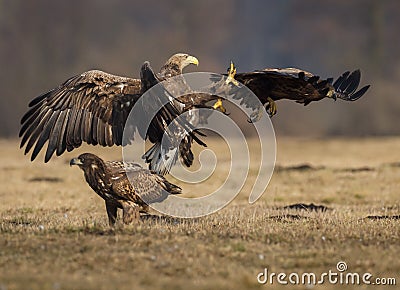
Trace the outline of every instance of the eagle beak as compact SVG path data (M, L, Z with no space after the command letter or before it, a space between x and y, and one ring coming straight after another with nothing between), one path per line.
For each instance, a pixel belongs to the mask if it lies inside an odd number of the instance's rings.
M82 165L83 165L82 161L78 158L74 158L70 160L70 166L75 165L79 165L77 166Z
M193 64L197 66L199 65L199 62L197 58L193 56L189 56L187 57L187 61L189 64Z

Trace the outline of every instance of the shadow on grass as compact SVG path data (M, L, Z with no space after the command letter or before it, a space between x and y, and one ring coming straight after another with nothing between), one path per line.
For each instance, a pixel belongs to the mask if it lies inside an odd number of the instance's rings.
M298 164L300 165L286 166L276 165L274 171L277 172L282 172L299 171L303 172L304 171L313 171L322 170L326 168L323 166L315 166L308 164Z
M324 166L314 166L310 164L304 163L305 164L301 164L290 166L286 166L276 165L274 170L278 173L281 172L310 172L328 169L330 169ZM351 173L366 172L372 172L376 170L375 168L366 166L362 166L362 167L349 168L345 168L333 169L333 171L338 172L347 172ZM400 162L395 164L390 164L390 166L395 167L400 167Z
M44 177L34 177L29 179L28 182L41 182L58 183L63 182L63 179L58 177L48 177L42 176Z
M324 212L332 209L322 205L316 205L312 203L310 204L301 203L291 204L293 205L284 206L277 209L292 210L306 211L311 212L309 211L318 212Z
M384 215L380 216L376 215L370 215L363 219L376 220L400 220L400 215L391 215L393 216L388 215Z
M348 168L344 168L336 170L338 172L348 172L352 173L365 172L371 172L375 171L375 168L370 167L366 166L362 166L364 167Z
M295 214L283 214L285 215L281 215L271 216L266 219L268 219L281 222L287 222L297 220L308 220L312 218L304 216L303 216Z
M189 222L193 223L197 222L201 219L197 218L179 218L168 216L157 215L149 214L144 214L140 216L141 221L160 222L167 224L177 225L178 224L183 224Z

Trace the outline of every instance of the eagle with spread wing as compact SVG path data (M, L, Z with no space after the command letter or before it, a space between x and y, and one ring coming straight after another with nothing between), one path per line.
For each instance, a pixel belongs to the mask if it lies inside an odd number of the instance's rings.
M174 56L160 69L160 73L155 76L155 82L161 83L170 96L170 101L174 106L185 121L191 125L191 128L195 128L209 117L213 109L219 110L225 113L225 109L222 105L218 92L229 90L232 78L218 82L212 83L209 89L216 93L205 93L194 91L186 81L181 69L173 65L174 61ZM173 126L173 134L174 138L169 138L167 146L161 146L161 142L156 142L143 156L147 163L149 163L149 169L161 174L166 174L177 161L179 152L182 162L188 167L192 165L194 158L191 147L194 138L196 138L196 134L188 134L185 129L185 126ZM195 108L207 108L211 110L200 112ZM204 136L200 131L194 130L195 133ZM199 144L205 146L200 140L195 140ZM212 101L216 101L214 105L208 104Z
M169 58L161 69L160 74L155 74L148 62L144 63L141 69L141 79L118 76L97 70L88 71L69 79L62 84L32 100L29 104L30 110L21 118L21 128L19 134L21 138L20 148L26 145L25 150L25 155L33 148L31 158L32 162L42 149L46 142L48 142L45 158L47 163L55 152L57 156L80 146L84 141L88 144L106 146L123 145L123 134L126 121L131 110L136 103L147 90L164 79L181 74L183 69L190 64L198 65L198 60L194 57L184 53L178 53ZM167 94L158 97L167 99L166 105L159 111L151 122L148 132L140 132L143 138L147 137L152 143L160 143L165 129L181 112L175 107L180 105L178 100L171 101ZM187 138L183 138L179 153L185 164L189 167L194 159L190 150L191 142L195 141L201 145L206 146L195 134L203 135L196 130L192 131L190 124L180 124L179 131L187 134ZM154 158L161 158L161 155L154 155Z
M227 76L248 87L257 97L268 111L271 118L277 111L275 101L282 99L288 99L306 105L314 101L318 101L324 98L341 99L347 101L355 101L364 95L371 85L367 85L358 90L361 78L361 73L359 69L352 72L347 71L340 76L335 82L333 78L322 79L318 76L306 71L295 68L268 68L252 72L236 73L236 69L232 61L227 74ZM243 103L248 107L256 109L256 105L243 98ZM261 111L255 114L255 119L259 119Z
M110 225L113 226L116 221L118 208L123 210L123 221L126 225L139 218L141 208L147 211L149 203L161 202L167 198L169 194L181 194L181 188L167 181L164 177L146 169L143 169L139 164L131 162L109 161L104 161L96 155L89 153L85 153L70 161L70 165L77 165L83 170L85 178L90 187L102 198L105 200L106 209Z

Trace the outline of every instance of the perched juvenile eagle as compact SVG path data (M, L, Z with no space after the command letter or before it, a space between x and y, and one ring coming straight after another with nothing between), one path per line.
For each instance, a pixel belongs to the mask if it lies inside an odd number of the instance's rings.
M276 112L275 100L286 99L292 100L307 105L311 102L320 100L327 97L336 100L337 98L348 101L354 101L363 96L370 86L368 85L363 87L357 91L360 82L361 76L360 70L356 70L351 73L348 71L342 74L335 82L330 78L323 80L318 76L306 71L295 68L269 68L252 72L236 73L236 69L232 62L227 74L249 88L269 111L270 116L273 116ZM242 100L249 108L255 105Z
M123 133L127 118L131 110L142 94L159 81L147 61L141 68L141 79L117 76L97 70L88 71L69 79L56 88L39 96L30 102L28 111L21 119L21 127L19 135L22 139L20 145L21 149L25 144L25 155L34 147L31 160L34 160L48 140L48 145L45 157L45 162L49 161L54 153L58 156L80 146L84 142L89 144L105 146L122 145ZM173 104L169 102L154 118L148 132L141 132L154 143L160 142L162 134L169 123L181 113L174 107L177 101ZM183 53L179 53L172 56L161 69L164 78L174 76L181 73L183 68L190 64L198 64L198 60L194 57ZM189 133L189 126L183 126L182 131L190 136L190 140L183 140L191 143L193 139L201 145L205 145L195 136L196 132ZM186 144L180 152L183 159L190 159L184 155L189 153L183 149L190 146ZM167 76L163 71L169 71ZM167 96L158 96L162 98Z
M101 197L105 200L106 208L110 225L113 226L116 221L118 208L123 209L123 223L128 224L134 220L139 218L139 208L147 209L148 204L157 202L161 202L167 198L169 194L181 194L181 188L169 182L162 176L143 168L138 164L129 162L109 161L106 162L94 154L85 153L70 161L70 165L77 165L83 170L85 178L90 187Z

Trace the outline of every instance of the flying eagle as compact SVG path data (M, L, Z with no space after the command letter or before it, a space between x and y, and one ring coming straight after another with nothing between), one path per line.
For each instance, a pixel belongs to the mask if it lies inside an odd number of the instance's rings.
M170 58L161 69L160 75L155 75L148 62L144 63L141 69L141 79L118 76L97 70L88 71L69 79L57 87L33 99L29 104L30 110L21 118L21 128L19 134L21 138L20 148L26 145L25 155L34 147L31 157L31 161L35 159L48 140L48 145L45 156L45 162L48 162L54 153L58 156L80 146L84 142L94 145L108 146L123 145L123 133L128 115L135 104L146 91L161 80L181 74L183 69L190 64L198 65L198 60L194 57L184 53L177 53ZM168 103L153 119L148 132L140 132L153 143L160 143L165 128L181 113L174 105L179 105L179 101L174 100L174 104ZM202 135L197 131L190 132L190 127L187 123L178 129L189 137L182 139L179 153L185 164L189 166L194 161L190 150L191 142L195 141L201 145L206 146L195 134ZM162 98L168 96L158 96Z
M370 86L366 85L357 91L361 78L361 74L360 70L356 70L351 73L348 70L333 82L333 78L322 79L318 76L306 71L295 68L268 68L261 70L252 72L236 73L236 69L232 61L227 75L249 88L258 98L264 106L268 110L271 117L277 112L275 101L282 99L289 99L305 105L326 98L331 98L335 100L338 98L347 101L354 101L358 99L366 93ZM244 99L243 101L246 106L256 109L255 105ZM256 119L260 118L258 111Z
M230 89L234 79L229 75L227 79L220 82L212 83L208 89L216 93L208 93L194 92L192 88L187 84L180 67L173 65L175 56L173 56L161 69L159 73L155 77L157 82L160 82L168 93L177 99L171 98L170 101L178 111L180 115L187 113L184 120L194 128L210 116L212 110L206 112L202 111L201 115L195 108L206 108L219 110L225 113L226 109L222 106L222 102L217 92L225 92ZM177 126L168 146L161 146L161 142L156 142L143 156L149 165L149 169L161 174L166 174L177 161L179 151L182 162L189 167L193 162L194 156L191 150L191 145L196 135L187 133L184 126ZM207 104L212 101L216 101L213 106ZM199 144L205 146L200 140L195 140ZM204 136L198 130L194 130L194 132Z
M149 204L157 202L161 202L167 198L169 194L181 194L181 188L167 181L164 177L146 169L143 169L139 164L131 162L105 161L93 154L89 153L85 153L70 161L70 165L77 165L83 170L85 178L90 187L102 198L104 198L110 226L114 225L116 221L118 208L122 209L123 213L123 223L128 224L139 218L139 211L142 207L146 212Z

